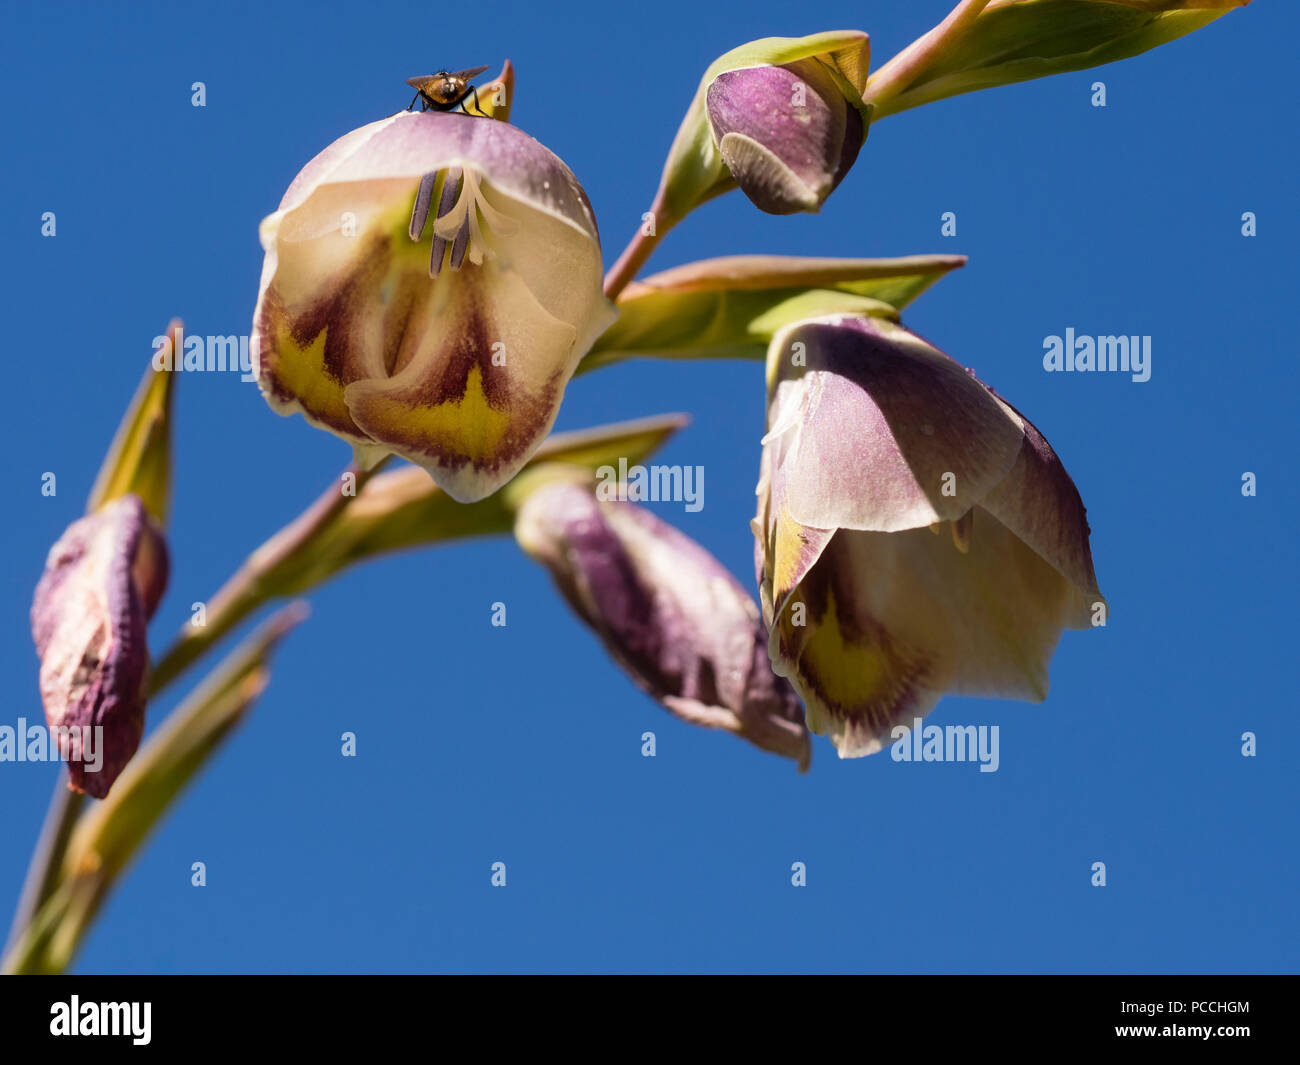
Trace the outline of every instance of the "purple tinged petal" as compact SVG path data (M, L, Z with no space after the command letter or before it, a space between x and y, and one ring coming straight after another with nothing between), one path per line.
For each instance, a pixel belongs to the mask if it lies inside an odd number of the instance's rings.
M324 184L364 183L403 178L417 181L427 174L458 165L471 165L491 177L494 185L505 195L537 207L598 239L595 217L581 185L559 157L515 125L451 113L399 113L353 131L328 146L305 166L286 190L276 213L281 216L305 204Z
M1085 507L1076 486L1052 447L1035 426L1017 410L1024 425L1024 440L1015 465L1001 483L981 501L980 505L1082 591L1100 597L1089 544L1090 530Z
M519 510L515 533L525 550L548 567L564 597L636 683L678 716L697 724L727 729L770 751L807 762L810 746L798 702L789 684L773 674L766 652L767 635L752 601L737 580L701 546L638 505L596 501L589 487L561 482L536 488Z
M815 320L797 325L774 337L770 352L771 408L769 432L778 467L798 472L784 478L779 504L796 523L822 529L848 528L892 532L957 519L1001 482L1017 459L1024 436L1020 423L986 388L949 357L894 323L862 318Z
M706 93L706 112L720 155L742 190L761 209L775 215L817 210L855 161L865 135L861 115L847 100L826 66L816 59L805 59L783 66L757 66L722 72L711 82Z
M160 598L168 576L166 543L138 497L128 494L70 526L51 550L33 601L30 621L40 663L40 689L48 726L61 730L57 743L68 763L71 787L103 799L138 746L144 726L144 688L148 668L147 623ZM93 749L103 760L96 768L89 747L82 748L84 759L74 757L84 729L102 728Z

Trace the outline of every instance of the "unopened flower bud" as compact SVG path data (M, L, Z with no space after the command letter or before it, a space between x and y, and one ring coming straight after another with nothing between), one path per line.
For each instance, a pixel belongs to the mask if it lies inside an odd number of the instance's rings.
M32 633L40 660L39 686L52 741L68 764L71 788L103 799L139 745L144 726L145 688L148 671L147 625L165 589L168 570L167 548L161 532L136 495L125 495L71 524L48 554L45 570L36 590L31 612Z
M803 211L816 212L852 166L865 137L864 121L857 105L851 104L828 66L814 57L779 66L757 66L721 72L708 86L706 98L707 115L717 148L731 175L754 204L770 214L788 214Z
M636 683L684 721L732 732L767 750L795 759L805 769L810 756L810 743L799 704L789 683L772 673L767 653L767 636L754 603L737 580L705 549L640 506L619 502L598 502L589 487L559 480L536 489L521 506L516 519L516 536L525 551L548 567L567 601Z

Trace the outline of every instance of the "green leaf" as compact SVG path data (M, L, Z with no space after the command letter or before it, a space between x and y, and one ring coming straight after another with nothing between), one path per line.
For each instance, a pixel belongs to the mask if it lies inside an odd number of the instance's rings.
M459 503L441 491L423 469L409 466L374 476L336 520L314 537L309 548L290 557L283 568L263 584L278 595L302 594L350 565L381 554L474 536L511 533L514 524L510 495L503 491L471 504ZM593 470L625 455L632 464L648 456L687 421L682 415L670 415L549 436L519 476L538 465L561 463Z
M705 110L707 88L720 73L759 66L779 66L814 56L825 64L851 104L862 113L864 128L869 124L872 109L862 102L870 56L868 36L860 31L830 31L798 38L773 37L751 41L726 53L713 62L706 71L670 149L656 203L668 216L657 221L664 230L702 203L736 186L715 145Z
M343 486L333 485L315 504L259 547L219 592L207 601L206 626L187 625L157 662L152 677L154 693L170 683L235 626L271 599L308 592L351 565L386 553L474 536L509 533L512 529L511 497L503 491L473 504L460 504L442 492L423 469L411 466L376 474L364 482L354 498L339 498ZM682 415L668 415L569 433L554 434L545 441L520 474L541 463L570 463L593 470L622 456L640 462L686 422Z
M62 972L71 960L103 902L152 829L160 821L182 790L195 778L269 683L269 657L274 645L307 615L306 604L294 603L279 612L235 650L155 731L116 781L107 799L91 807L79 820L67 847L56 888L6 961L6 972Z
M165 527L170 496L172 372L154 369L151 362L110 446L91 492L86 510L93 513L105 504L132 492L139 496L150 514L161 525ZM167 336L173 351L179 354L183 329L180 320L174 320L168 327Z
M619 319L598 340L579 368L580 373L623 359L640 356L675 358L765 358L769 340L780 328L801 319L828 314L862 314L892 318L943 275L965 263L965 256L932 255L890 259L832 259L774 256L737 256L689 263L628 286L618 299Z
M967 31L951 42L909 82L877 102L876 119L958 94L1088 68L1132 57L1196 30L1250 0L1064 0L992 0Z

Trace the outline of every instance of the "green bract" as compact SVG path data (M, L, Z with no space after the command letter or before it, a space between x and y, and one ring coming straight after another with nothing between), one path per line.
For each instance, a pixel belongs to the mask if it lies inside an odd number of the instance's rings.
M900 85L879 100L872 97L869 84L867 98L875 100L876 119L958 94L1097 66L1134 56L1200 28L1250 0L992 0L966 32L944 46L910 83Z
M173 378L170 371L152 366L146 373L121 422L100 469L87 504L87 511L91 513L129 493L139 497L152 518L160 524L165 524L170 496L171 478L171 407ZM178 320L169 325L166 341L178 353L183 327Z
M781 328L798 320L834 313L893 317L943 275L965 263L963 255L936 255L883 259L836 259L752 255L703 260L674 268L630 285L618 298L619 319L601 336L579 369L579 374L614 361L640 356L683 358L764 358L771 338Z

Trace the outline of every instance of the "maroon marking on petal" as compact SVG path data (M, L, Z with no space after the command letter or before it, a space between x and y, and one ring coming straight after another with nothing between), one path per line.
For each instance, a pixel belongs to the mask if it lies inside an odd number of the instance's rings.
M520 397L510 395L504 367L493 367L491 353L494 336L478 306L474 305L462 319L463 328L457 336L449 339L450 349L438 374L408 394L412 400L426 406L436 406L461 400L466 392L471 371L475 366L479 367L481 386L489 406L497 410L504 410L512 402L517 405Z
M259 386L279 404L301 407L312 420L346 437L365 439L366 435L345 411L310 407L298 393L285 384L279 364L282 358L276 347L276 338L286 332L298 346L307 347L326 329L322 366L324 376L341 388L362 376L363 354L352 351L354 321L359 315L359 300L377 301L381 278L374 275L387 268L388 240L373 240L365 256L364 276L350 276L340 282L340 287L312 303L296 317L291 317L274 283L263 294L253 328L262 345ZM386 326L382 332L384 365L392 366L402 331ZM403 293L385 309L386 320L404 321L409 309L409 298Z
M883 625L865 611L854 594L852 561L845 532L834 536L822 556L800 584L797 594L807 606L807 624L799 629L800 645L794 648L787 643L788 625L781 625L782 649L796 663L794 672L820 697L818 701L828 713L847 724L857 738L883 737L910 712L932 669L926 656L898 644ZM881 687L872 702L851 706L833 703L826 697L832 691L803 652L807 642L817 640L817 625L827 616L834 595L835 622L843 639L855 645L872 648L886 660L890 673L889 683Z

